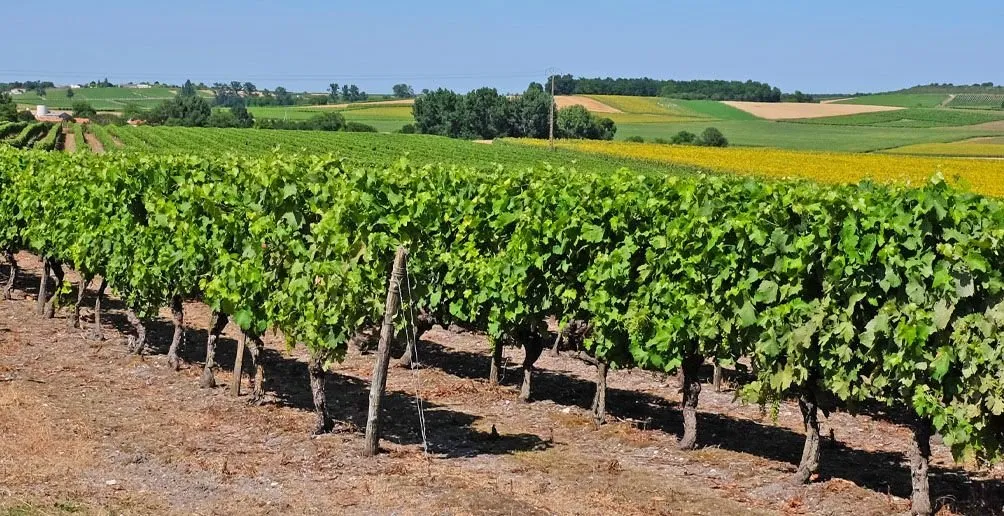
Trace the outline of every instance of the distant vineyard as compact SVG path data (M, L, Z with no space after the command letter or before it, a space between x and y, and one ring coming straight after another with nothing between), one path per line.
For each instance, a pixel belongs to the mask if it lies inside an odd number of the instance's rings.
M33 148L43 150L54 150L62 143L61 126L57 124L41 123L7 122L9 123L0 123L0 144L21 149Z
M975 93L971 94L960 94L955 96L946 106L956 108L979 109L1000 109L1004 108L1004 94L980 94Z

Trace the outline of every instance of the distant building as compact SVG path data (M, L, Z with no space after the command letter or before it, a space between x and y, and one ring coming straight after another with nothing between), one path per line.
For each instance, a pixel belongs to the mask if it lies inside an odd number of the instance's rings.
M26 90L22 88L14 88L8 91L12 95L21 95L27 92L26 91Z
M144 83L127 83L120 86L125 88L140 89L148 89L153 87L150 84Z
M72 84L68 85L68 88L73 89L78 89L82 88L82 86L78 84Z

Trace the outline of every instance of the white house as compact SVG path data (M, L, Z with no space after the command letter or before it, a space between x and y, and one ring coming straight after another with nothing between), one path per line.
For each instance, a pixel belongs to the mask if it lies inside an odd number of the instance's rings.
M12 95L20 95L25 94L26 90L22 88L14 88L8 91Z

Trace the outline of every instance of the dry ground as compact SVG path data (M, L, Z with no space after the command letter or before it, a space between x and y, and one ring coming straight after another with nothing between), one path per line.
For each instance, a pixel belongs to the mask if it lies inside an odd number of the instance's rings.
M114 299L104 318L106 341L90 341L70 325L64 309L54 320L41 320L33 311L40 263L25 253L18 258L26 268L13 301L0 302L0 514L55 514L75 512L105 514L690 514L847 514L856 516L901 513L908 509L909 473L902 454L907 447L909 432L879 416L834 414L824 422L824 440L822 475L811 486L786 485L803 448L798 409L793 403L781 404L776 422L755 407L733 402L734 392L716 393L706 385L700 405L700 450L681 453L674 446L682 424L675 380L639 371L612 371L609 388L609 422L596 429L587 413L593 392L591 367L572 358L543 356L534 386L534 402L517 402L520 350L506 349L509 365L501 388L484 382L488 367L487 342L480 336L433 329L420 344L421 370L391 369L385 403L385 453L373 459L360 456L373 355L352 354L329 373L327 400L343 431L311 438L313 418L303 350L288 351L272 334L267 340L267 404L255 407L229 395L230 370L217 373L219 388L198 389L209 313L201 303L186 303L187 342L182 355L189 364L177 373L168 369L164 352L172 330L167 318L151 322L150 348L144 357L127 355L124 346L126 322ZM934 443L933 492L951 509L980 515L1002 510L1001 474L968 475L953 467L945 447ZM430 454L423 456L414 393L423 397ZM231 326L220 346L219 362L232 365L236 333Z
M554 97L556 105L558 109L574 105L580 105L586 108L591 112L598 113L621 113L622 111L595 99L586 96L574 95L559 95Z
M825 103L778 103L734 101L724 101L723 103L750 113L758 117L770 120L797 119L849 115L872 112L899 110L904 108L884 106Z

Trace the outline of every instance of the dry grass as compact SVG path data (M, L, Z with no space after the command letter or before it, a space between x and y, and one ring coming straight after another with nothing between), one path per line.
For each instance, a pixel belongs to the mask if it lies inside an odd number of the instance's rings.
M724 101L723 103L750 113L758 117L770 120L817 118L875 112L898 110L903 109L899 107L827 103L779 103L732 101Z
M575 105L580 105L592 112L597 113L621 113L622 111L593 98L587 96L575 95L555 96L555 104L559 109Z

